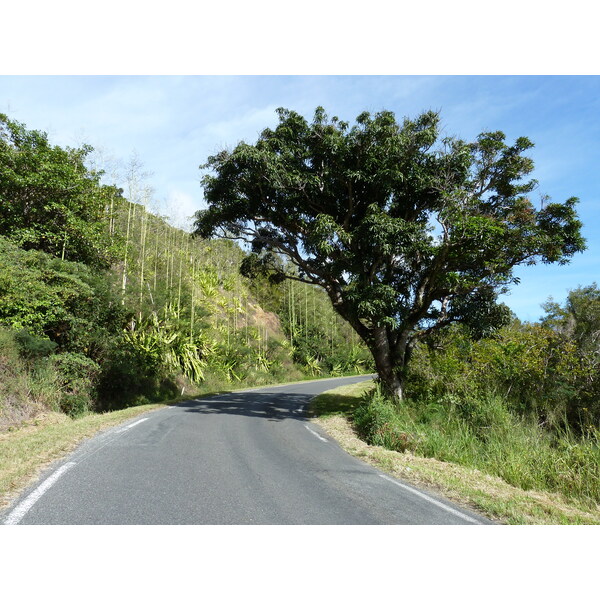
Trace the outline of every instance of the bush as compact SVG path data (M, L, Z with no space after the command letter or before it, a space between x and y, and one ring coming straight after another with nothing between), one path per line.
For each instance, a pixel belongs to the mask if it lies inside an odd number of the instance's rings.
M56 349L58 345L47 338L44 338L32 335L25 330L20 330L15 333L15 340L19 343L21 357L22 356L29 359L34 359L47 356L53 353Z
M379 386L364 394L362 403L358 406L353 415L353 423L360 436L370 444L383 446L389 449L402 452L415 449L417 445L417 440L415 436L402 429L398 426L398 417L396 409L392 402L386 399Z
M107 348L102 366L102 370L98 377L96 409L101 411L118 410L128 407L162 401L177 396L178 390L174 378L169 376L167 371L150 359L145 351L128 343L125 338L113 339Z
M447 393L430 402L407 400L399 405L385 398L379 387L365 394L362 402L353 414L354 426L360 436L368 443L403 452L408 450L422 456L459 464L501 477L510 484L525 489L534 489L558 492L591 505L600 501L600 433L593 427L583 437L576 435L566 424L560 429L550 430L540 426L536 419L515 414L502 394L487 392Z
M49 363L49 358L42 356L35 357L35 352L24 352L30 356L25 359L22 344L23 340L32 341L28 338L11 329L0 327L0 431L10 427L17 426L45 410L58 410L60 403L60 393L57 388L57 372ZM36 337L32 343L33 349L39 349ZM43 352L48 348L42 343Z
M64 353L51 356L49 363L56 371L58 375L58 382L61 390L60 409L71 417L80 416L94 407L96 382L100 373L100 367L97 363L83 355L75 353Z
M468 410L475 410L473 403L481 405L481 398L502 397L504 408L514 415L536 420L548 430L562 429L567 416L572 426L581 418L583 411L577 408L582 404L585 388L582 384L589 370L581 359L574 344L550 329L536 325L515 323L496 332L495 336L475 341L469 338L467 331L459 326L453 327L436 339L434 348L423 345L416 348L409 368L406 395L416 401L430 403L453 397L454 403Z

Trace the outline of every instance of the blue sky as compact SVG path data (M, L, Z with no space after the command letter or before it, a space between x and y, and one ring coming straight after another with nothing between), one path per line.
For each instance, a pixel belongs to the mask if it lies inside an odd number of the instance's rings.
M361 111L393 110L399 119L430 109L440 111L445 133L470 140L483 130L504 130L509 142L524 134L536 144L531 152L540 186L531 197L536 203L543 193L560 202L573 195L580 198L579 210L589 248L585 253L576 256L567 267L537 265L518 269L522 281L504 300L521 319L535 321L544 313L540 306L550 295L562 302L570 289L600 281L600 119L600 76L471 76L467 75L363 76L296 75L284 76L45 76L0 76L0 111L32 128L47 131L52 142L61 145L92 144L107 167L120 162L122 167L134 153L152 175L147 180L154 190L155 208L181 227L189 223L186 219L202 206L199 165L212 153L243 140L254 143L262 128L276 124L275 109L281 105L310 117L316 106L323 105L328 113L352 122Z

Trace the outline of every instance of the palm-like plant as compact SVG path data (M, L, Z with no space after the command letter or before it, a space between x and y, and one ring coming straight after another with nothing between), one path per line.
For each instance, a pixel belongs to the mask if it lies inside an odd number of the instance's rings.
M194 332L191 336L189 330L185 329L177 318L176 308L169 304L164 308L162 319L155 312L140 322L138 326L125 332L126 339L137 351L141 351L154 365L163 367L172 372L180 372L193 381L197 383L204 380L204 370L206 366L205 357L212 352L213 346L202 333Z

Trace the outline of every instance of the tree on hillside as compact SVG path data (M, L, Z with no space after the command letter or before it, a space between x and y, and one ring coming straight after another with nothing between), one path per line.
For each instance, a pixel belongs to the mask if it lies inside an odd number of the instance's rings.
M350 323L372 352L381 381L401 400L406 368L416 342L453 322L466 322L480 329L496 325L508 311L495 303L499 293L518 281L512 269L519 264L566 263L573 254L585 248L575 208L577 197L558 204L547 201L538 211L527 196L536 186L536 180L522 181L533 169L533 161L522 154L533 145L525 136L507 146L503 132L481 133L473 143L439 136L439 115L428 111L399 125L392 112L361 113L352 127L318 107L311 123L293 111L278 108L279 123L275 129L265 129L255 144L239 143L234 149L211 156L202 168L215 171L202 179L208 208L196 213L195 234L204 237L231 237L251 244L252 254L245 260L245 273L269 271L275 279L291 278L324 287L336 311ZM283 256L297 268L287 271L276 256Z
M97 267L107 267L114 259L113 245L116 241L109 236L106 208L112 205L111 200L122 192L114 187L101 185L99 181L102 173L90 171L83 163L93 148L86 145L78 149L64 148L51 145L45 133L27 130L24 125L11 120L0 114L0 235L6 236L23 248L41 250L62 259L85 263Z

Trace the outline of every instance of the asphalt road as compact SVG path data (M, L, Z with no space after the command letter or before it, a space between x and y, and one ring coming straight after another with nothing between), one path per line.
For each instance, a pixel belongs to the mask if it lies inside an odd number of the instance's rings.
M332 379L230 393L190 401L149 413L92 438L64 460L54 465L2 515L1 521L6 524L411 524L487 524L486 519L390 477L344 452L324 431L305 417L303 410L312 396L334 387L360 381L367 377Z

